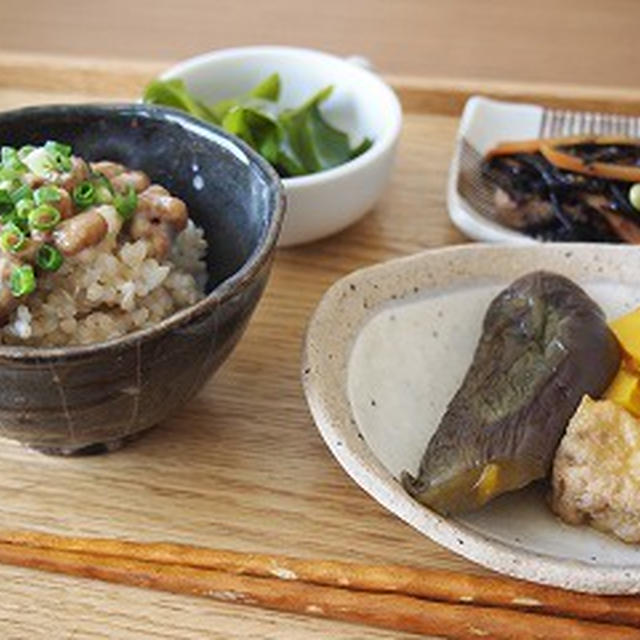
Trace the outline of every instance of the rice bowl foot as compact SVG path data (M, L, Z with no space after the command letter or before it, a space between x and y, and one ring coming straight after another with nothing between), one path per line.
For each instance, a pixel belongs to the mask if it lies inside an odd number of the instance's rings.
M104 442L93 443L88 445L72 446L56 446L24 445L29 449L41 454L50 456L67 457L75 457L99 455L106 453L112 453L139 439L149 431L156 427L150 427L146 430Z

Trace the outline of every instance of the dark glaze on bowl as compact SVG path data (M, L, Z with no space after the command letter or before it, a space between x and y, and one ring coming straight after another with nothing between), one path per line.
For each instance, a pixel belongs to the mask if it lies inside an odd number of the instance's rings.
M0 114L0 143L9 145L40 144L51 138L72 145L75 153L89 160L110 159L143 171L187 203L191 217L204 229L209 248L207 254L208 281L206 298L153 326L110 341L84 346L53 348L0 346L0 435L47 453L68 455L112 450L151 427L192 397L226 358L240 338L266 284L284 210L283 192L276 173L253 151L224 132L175 111L141 105L57 105L22 109Z

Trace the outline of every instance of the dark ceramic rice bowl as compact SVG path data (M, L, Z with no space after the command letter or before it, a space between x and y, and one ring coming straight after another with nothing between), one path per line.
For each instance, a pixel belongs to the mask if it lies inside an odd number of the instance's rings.
M154 326L104 343L60 348L43 348L0 345L0 435L50 454L91 453L114 449L156 424L192 397L226 358L240 338L266 284L283 215L284 203L280 181L269 165L245 145L224 132L174 111L137 104L133 105L58 105L27 108L0 114L0 143L7 145L41 144L50 138L72 145L75 153L89 160L110 159L147 172L151 178L185 201L196 224L204 229L207 242L207 296L201 301L173 315Z

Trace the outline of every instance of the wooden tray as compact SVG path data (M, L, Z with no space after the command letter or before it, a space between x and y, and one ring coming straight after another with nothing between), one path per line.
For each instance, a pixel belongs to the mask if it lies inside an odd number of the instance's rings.
M101 457L70 459L47 458L0 440L0 515L2 525L83 535L118 536L144 540L170 540L249 551L285 552L296 555L453 568L481 574L483 570L443 549L389 514L358 488L338 466L316 431L303 398L299 376L301 343L308 317L325 289L338 278L359 267L427 248L466 241L450 224L445 207L446 176L461 107L471 93L480 92L497 97L539 102L550 106L640 112L640 92L505 84L456 83L443 80L390 78L404 103L405 123L394 179L381 204L358 224L337 236L308 246L279 252L268 288L246 334L228 362L188 407L124 450ZM0 566L0 629L4 638L164 638L231 640L250 637L263 640L405 638L414 636L301 617L29 571ZM145 83L166 65L2 54L0 58L0 110L38 103L136 99Z

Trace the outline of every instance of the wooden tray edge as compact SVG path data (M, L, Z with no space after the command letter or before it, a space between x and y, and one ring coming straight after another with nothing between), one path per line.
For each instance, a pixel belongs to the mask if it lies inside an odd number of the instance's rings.
M534 103L550 108L618 113L628 115L640 115L640 91L630 88L546 84L538 83L518 83L505 81L453 79L398 76L387 76L389 81L400 96L404 110L410 113L430 113L444 115L460 115L465 104L469 97L480 94L492 98L517 102Z
M523 83L489 80L475 80L386 75L385 78L397 92L406 113L459 116L467 99L474 94L518 102L531 102L552 108L612 112L640 115L640 90L629 88ZM51 92L54 100L56 93L76 93L99 97L128 98L139 95L145 84L156 75L171 65L172 61L147 61L20 53L0 50L0 87L46 92Z

